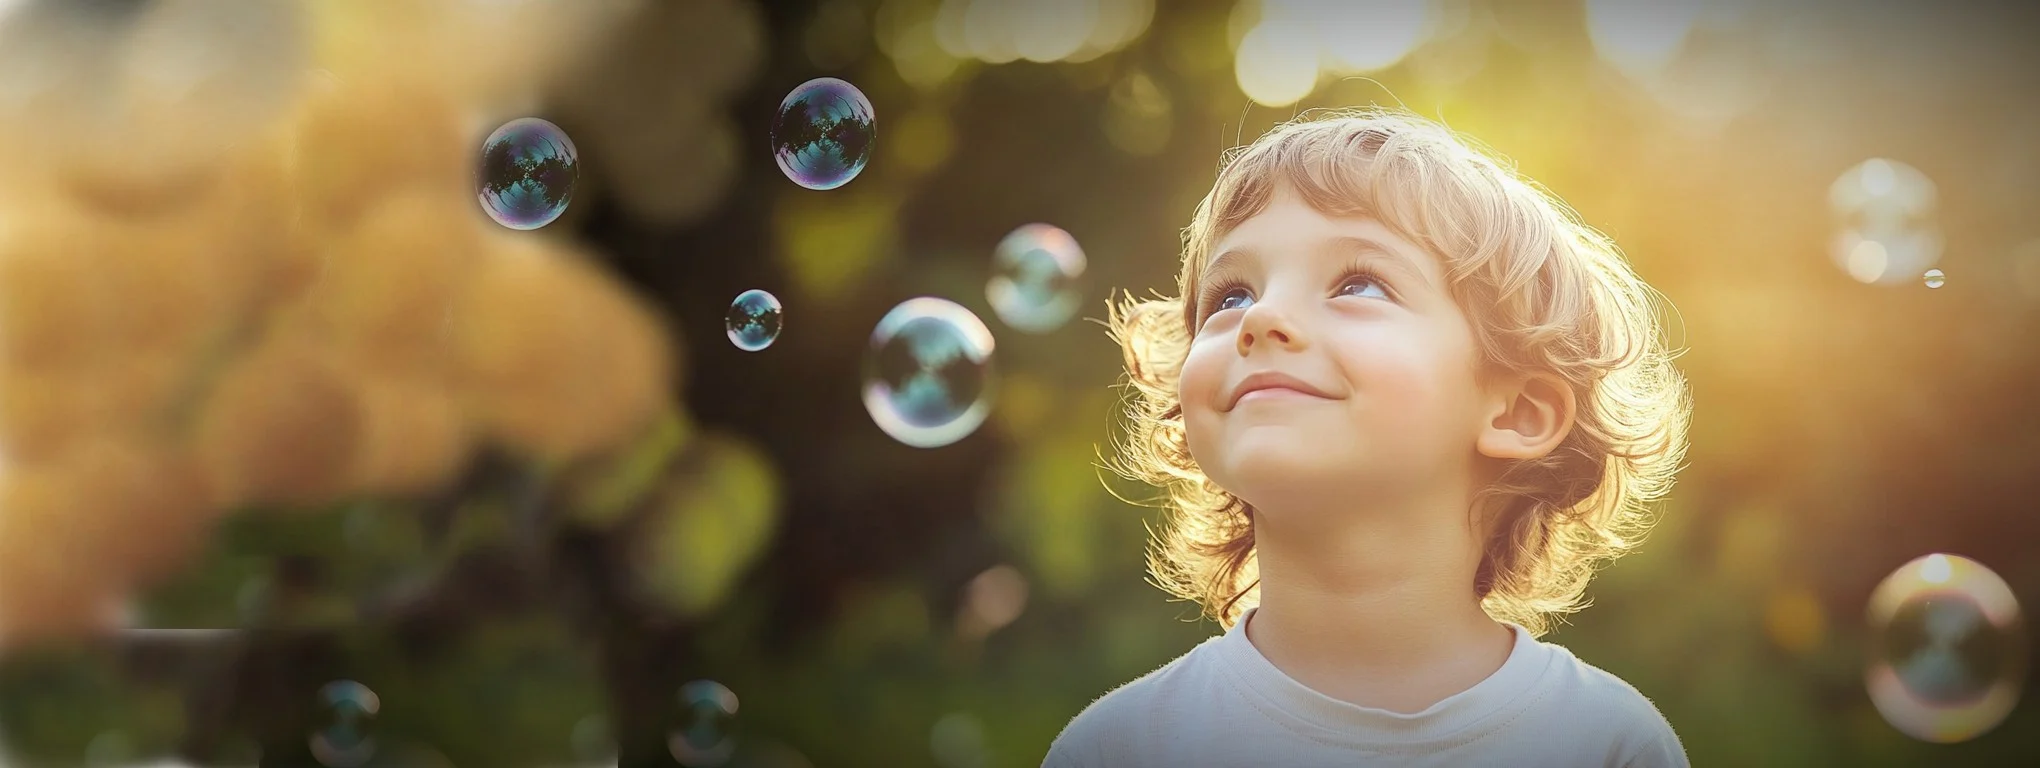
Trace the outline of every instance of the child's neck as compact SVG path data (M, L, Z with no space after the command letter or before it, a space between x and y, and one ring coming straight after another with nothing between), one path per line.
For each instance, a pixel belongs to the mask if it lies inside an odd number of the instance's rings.
M1422 710L1487 678L1507 659L1515 641L1510 630L1486 616L1474 595L1473 581L1480 551L1463 521L1464 505L1455 510L1448 503L1435 510L1370 510L1359 516L1348 510L1305 510L1305 514L1333 512L1337 517L1300 517L1287 520L1339 521L1339 525L1286 525L1280 513L1256 516L1256 547L1261 583L1260 606L1246 630L1254 646L1282 672L1320 693L1359 705L1408 713Z

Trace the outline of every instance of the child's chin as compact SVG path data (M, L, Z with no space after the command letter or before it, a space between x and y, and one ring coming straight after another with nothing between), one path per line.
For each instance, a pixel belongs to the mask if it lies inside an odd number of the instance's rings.
M1265 450L1250 450L1236 456L1232 462L1228 474L1239 488L1236 492L1244 498L1279 495L1314 489L1349 487L1358 475L1352 462L1339 460L1339 456L1323 450L1312 450L1305 446L1290 446ZM1249 489L1261 493L1248 493Z

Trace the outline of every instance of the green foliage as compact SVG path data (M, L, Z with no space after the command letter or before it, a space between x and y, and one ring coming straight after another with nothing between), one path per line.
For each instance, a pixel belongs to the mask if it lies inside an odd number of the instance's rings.
M776 473L758 449L725 434L703 436L685 462L686 468L653 492L652 509L636 564L647 586L663 604L683 615L697 615L717 607L769 540L779 513L779 488Z

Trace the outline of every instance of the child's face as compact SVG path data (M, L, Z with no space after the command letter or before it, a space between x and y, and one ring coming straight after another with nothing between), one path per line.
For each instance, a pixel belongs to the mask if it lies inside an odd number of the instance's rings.
M1356 504L1434 488L1442 482L1470 482L1483 406L1475 376L1477 349L1471 326L1451 296L1438 259L1371 218L1329 218L1284 186L1263 210L1218 241L1194 297L1199 324L1178 381L1189 446L1200 468L1219 485L1258 508L1317 506L1327 498ZM1280 388L1239 396L1259 379Z

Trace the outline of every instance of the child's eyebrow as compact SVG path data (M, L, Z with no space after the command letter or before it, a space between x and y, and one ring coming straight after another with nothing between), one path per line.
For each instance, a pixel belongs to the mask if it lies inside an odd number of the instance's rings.
M1404 250L1377 239L1354 235L1343 235L1328 238L1320 242L1317 249L1321 256L1340 258L1371 256L1385 257L1398 268L1431 287L1436 288L1436 281L1421 265ZM1251 247L1242 246L1225 250L1210 260L1204 270L1206 276L1221 274L1236 266L1235 262L1253 258L1255 252Z
M1386 257L1404 271L1435 287L1433 278L1418 262L1402 249L1372 238L1347 235L1327 239L1320 247L1325 254L1337 256L1381 256Z
M1235 261L1251 258L1254 253L1249 248L1239 247L1221 252L1207 263L1204 270L1204 274L1208 275L1220 273L1232 267Z

